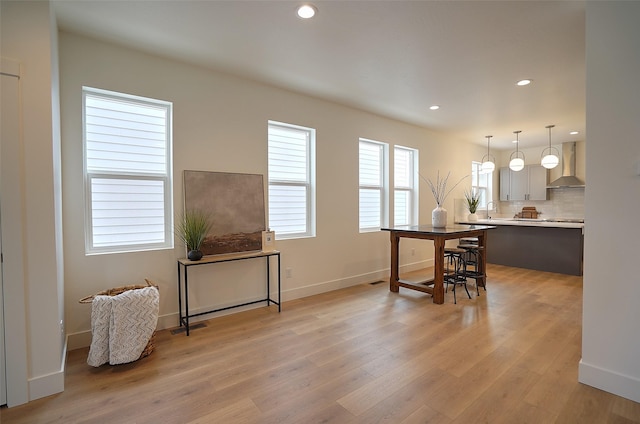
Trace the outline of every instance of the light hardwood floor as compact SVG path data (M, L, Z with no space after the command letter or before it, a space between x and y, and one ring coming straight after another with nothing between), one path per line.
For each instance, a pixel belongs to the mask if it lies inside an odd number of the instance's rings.
M21 423L372 423L640 423L640 405L577 382L578 365L581 355L582 279L576 277L489 265L487 291L469 300L461 289L457 306L449 292L443 305L434 305L428 295L402 288L399 294L389 293L388 283L365 284L285 303L281 314L274 308L262 308L209 320L206 327L192 331L191 337L160 330L155 353L132 364L94 368L86 364L88 348L69 352L64 393L0 411L2 424Z

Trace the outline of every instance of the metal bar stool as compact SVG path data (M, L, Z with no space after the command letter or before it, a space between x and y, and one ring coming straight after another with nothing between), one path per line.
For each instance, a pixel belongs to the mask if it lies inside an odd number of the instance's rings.
M456 285L463 285L470 300L471 296L466 285L467 281L467 273L465 256L467 252L465 249L459 248L450 248L445 248L445 252L444 256L445 260L444 281L446 285L445 293L448 289L449 284L453 285L452 291L454 295L454 304L457 304L456 289Z
M466 238L459 241L458 248L463 249L465 252L466 273L466 277L475 280L477 295L480 295L477 280L485 277L485 274L478 271L478 265L480 261L481 250L485 248L478 245L478 238ZM483 287L484 291L486 291L486 283Z

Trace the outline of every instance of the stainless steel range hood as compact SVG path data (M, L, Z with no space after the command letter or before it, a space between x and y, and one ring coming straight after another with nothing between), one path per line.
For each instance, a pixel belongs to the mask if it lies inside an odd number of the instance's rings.
M562 144L562 176L549 184L546 188L558 188L571 187L580 188L585 187L585 183L583 181L576 177L576 142L567 142Z

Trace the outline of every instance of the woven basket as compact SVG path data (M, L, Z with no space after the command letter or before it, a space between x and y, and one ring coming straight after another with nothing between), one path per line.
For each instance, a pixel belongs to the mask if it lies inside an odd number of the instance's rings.
M91 304L94 298L99 295L110 296L116 296L120 294L130 290L141 289L149 287L156 287L158 290L158 286L147 279L145 279L146 285L130 285L117 287L102 291L95 294L83 298L79 300L79 303L86 304ZM154 331L151 336L148 343L142 352L138 359L141 359L151 354L155 348L156 331Z

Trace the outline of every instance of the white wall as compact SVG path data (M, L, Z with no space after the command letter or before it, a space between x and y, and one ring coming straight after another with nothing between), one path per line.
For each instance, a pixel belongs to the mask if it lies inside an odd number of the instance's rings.
M453 141L425 129L265 85L63 32L60 36L60 50L63 151L64 242L66 283L66 312L70 349L88 344L90 339L90 306L77 304L78 299L110 287L141 282L146 276L159 284L161 294L160 327L177 326L176 258L184 257L184 248L178 245L172 250L106 255L84 256L81 112L81 89L83 85L171 101L174 107L174 203L178 212L182 204L182 173L184 169L267 174L267 120L274 120L311 127L317 129L317 238L277 241L277 248L282 251L282 268L292 268L292 278L283 278L283 298L287 300L362 282L388 278L389 256L389 237L387 232L360 234L358 228L358 138L362 137L420 149L421 175L434 178L438 169L444 172L452 171L452 181L469 173L471 160L482 157L483 147ZM190 306L203 308L223 305L257 296L263 284L263 265L259 262L253 264L245 262L198 268L189 274L190 288L194 294ZM412 240L403 243L404 252L417 245L416 256L404 255L404 264L428 265L433 255L430 243ZM435 204L426 184L421 184L421 222L429 222ZM453 211L453 194L446 205Z
M24 202L20 240L23 247L24 278L20 281L4 281L4 284L17 285L20 289L20 296L5 296L5 303L21 310L7 316L6 325L14 332L13 319L26 336L26 345L16 346L13 340L7 339L7 350L22 349L20 358L8 351L7 368L12 370L26 365L27 374L8 382L8 396L11 401L14 390L20 390L21 395L12 402L16 404L46 396L64 390L64 359L65 355L64 336L61 328L63 276L61 245L60 183L59 140L57 121L56 40L56 26L48 2L2 2L2 55L16 60L21 66L20 90L22 119L20 140L3 140L3 150L6 143L18 143L20 152L17 163L10 164L18 167L21 178L9 193L2 192L4 201L10 196ZM22 390L28 379L28 394ZM8 225L21 225L17 222Z
M587 2L586 14L587 100L587 132L588 140L587 165L589 176L586 191L586 219L583 323L583 348L579 381L636 401L640 403L640 306L640 278L637 271L638 253L632 243L640 237L640 228L637 223L640 206L640 121L637 114L640 109L640 84L636 81L640 71L640 27L637 22L640 15L640 2Z

